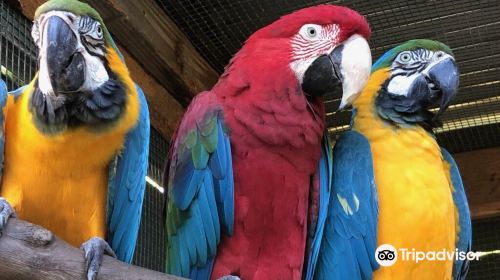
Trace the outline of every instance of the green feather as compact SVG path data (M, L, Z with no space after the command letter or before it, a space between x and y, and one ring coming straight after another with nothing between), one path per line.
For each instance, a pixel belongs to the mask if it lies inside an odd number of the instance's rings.
M199 129L200 133L204 136L208 136L214 132L215 124L216 126L217 117L215 116L209 116L208 118L207 116L201 125L201 126Z
M425 49L433 51L442 51L452 56L454 56L450 48L446 45L440 42L426 39L414 39L406 42L388 51L381 57L376 61L372 67L372 73L383 68L389 67L398 54L404 51L408 51L418 49Z
M194 129L190 131L185 138L184 143L185 147L190 150L196 145L197 141L197 131Z
M202 142L200 136L202 135L198 135L196 143L192 149L191 154L192 152L192 158L194 166L197 169L204 169L207 165L209 157L209 154L205 148Z
M89 5L76 0L50 0L39 6L35 13L34 21L36 21L40 15L52 11L64 11L72 13L76 15L87 15L100 22L102 27L106 45L112 47L119 55L123 61L123 56L113 40L102 19L98 12Z

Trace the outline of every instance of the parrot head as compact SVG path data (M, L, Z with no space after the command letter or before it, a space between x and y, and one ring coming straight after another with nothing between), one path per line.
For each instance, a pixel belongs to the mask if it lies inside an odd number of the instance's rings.
M120 53L98 13L88 5L75 0L50 0L39 7L36 12L32 32L32 36L39 50L38 61L39 68L34 85L35 89L31 99L30 108L40 122L46 125L70 124L96 124L115 120L120 115L124 108L125 98L125 87L129 86L129 75Z
M279 87L278 83L283 83L296 84L310 103L321 103L321 97L329 93L336 93L338 89L342 90L342 99L340 108L350 104L361 91L369 77L371 66L371 53L367 41L371 33L370 28L365 18L357 12L345 7L330 5L320 5L302 9L282 17L269 25L262 28L249 37L245 44L232 60L226 70L226 72L250 66L253 71L239 76L250 76L253 80L265 81L275 84L274 88Z
M376 108L379 116L388 121L400 124L417 124L432 128L441 125L439 117L447 108L453 98L457 94L459 82L459 72L451 50L448 46L439 42L423 39L409 41L392 49L384 54L373 66L372 73L379 71L388 71L388 77L383 83L375 100ZM435 114L429 109L435 105L439 107Z

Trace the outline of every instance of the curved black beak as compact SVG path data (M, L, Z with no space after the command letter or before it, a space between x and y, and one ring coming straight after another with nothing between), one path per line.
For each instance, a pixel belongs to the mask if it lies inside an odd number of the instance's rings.
M371 69L371 55L370 48L366 39L355 33L341 44L336 46L328 55L322 55L312 62L308 69L305 71L302 82L302 90L309 96L318 97L330 93L341 93L341 100L339 110L352 103L362 90L369 77Z
M308 68L304 74L302 84L302 89L308 96L319 97L329 93L334 92L337 87L342 84L343 77L340 69L340 65L342 60L342 51L344 46L342 45L336 48L328 55L322 55L315 60L313 62Z
M70 27L63 19L58 16L52 16L47 20L46 27L46 40L41 47L46 49L45 56L41 59L46 59L48 75L55 94L62 92L76 91L82 86L85 80L85 68L84 57L78 50L78 41L73 31Z
M440 91L441 97L438 112L436 116L441 115L447 108L451 101L457 93L459 84L459 75L458 68L454 60L450 56L434 65L430 68L427 74L430 81L434 84L434 88Z

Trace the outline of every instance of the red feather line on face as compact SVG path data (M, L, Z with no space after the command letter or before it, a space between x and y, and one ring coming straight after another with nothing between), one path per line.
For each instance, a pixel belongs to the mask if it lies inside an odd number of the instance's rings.
M292 51L292 59L294 60L305 59L313 57L318 57L319 55L326 54L334 48L338 44L339 40L338 36L340 33L340 27L336 24L331 24L322 27L321 32L318 38L311 39L306 37L302 34L298 33L291 39Z

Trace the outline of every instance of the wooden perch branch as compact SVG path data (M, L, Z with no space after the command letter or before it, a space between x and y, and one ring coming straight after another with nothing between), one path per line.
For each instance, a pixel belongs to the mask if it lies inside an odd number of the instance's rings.
M0 279L21 280L86 279L85 263L82 251L68 244L54 235L48 230L39 226L17 219L10 219L0 238ZM120 279L176 280L184 279L143 268L127 264L105 255L104 259L98 275L98 279Z

